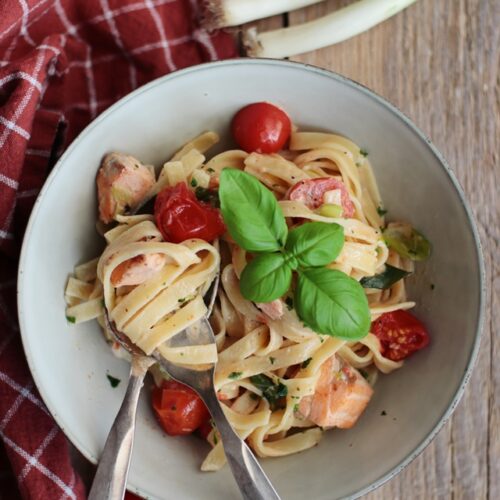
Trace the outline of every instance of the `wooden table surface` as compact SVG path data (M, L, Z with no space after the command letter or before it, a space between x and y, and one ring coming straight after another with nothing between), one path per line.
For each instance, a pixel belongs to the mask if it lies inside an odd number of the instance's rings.
M419 0L414 5L366 33L334 46L292 58L335 71L367 86L397 106L423 130L446 157L463 187L476 218L482 242L487 271L488 303L479 358L463 398L451 419L427 449L398 476L364 498L372 500L391 499L500 499L500 371L493 360L500 358L500 258L500 202L498 198L500 182L500 0ZM328 0L318 5L260 22L257 27L262 30L301 23L350 3L350 0Z

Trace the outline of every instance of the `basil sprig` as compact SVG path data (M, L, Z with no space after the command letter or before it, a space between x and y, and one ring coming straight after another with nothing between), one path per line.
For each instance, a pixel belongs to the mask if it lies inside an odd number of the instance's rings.
M254 177L240 170L227 168L221 171L219 193L223 218L234 241L245 250L257 254L243 270L240 280L240 291L246 299L256 302L270 302L283 296L291 286L293 271L297 272L298 278L294 293L294 306L300 319L316 332L351 340L361 339L369 332L370 314L366 297L360 284L344 273L324 267L338 256L344 244L344 232L342 226L335 223L312 222L304 224L288 232L286 221L274 195Z
M393 285L398 281L410 274L410 272L404 270L387 264L385 266L385 270L381 273L373 275L374 276L365 277L360 280L360 284L365 288L371 288L384 290L389 288Z

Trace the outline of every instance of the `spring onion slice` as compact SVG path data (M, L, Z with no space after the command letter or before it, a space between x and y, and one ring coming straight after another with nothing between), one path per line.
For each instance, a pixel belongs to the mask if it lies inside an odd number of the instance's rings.
M262 33L258 33L256 28L249 28L243 35L243 43L249 56L254 57L284 58L319 49L345 40L366 31L376 25L399 12L417 0L360 0L348 6L318 19L295 26Z
M235 26L259 19L295 10L307 6L318 3L324 0L206 0L204 16L202 20L202 26L207 29L214 29L224 27Z

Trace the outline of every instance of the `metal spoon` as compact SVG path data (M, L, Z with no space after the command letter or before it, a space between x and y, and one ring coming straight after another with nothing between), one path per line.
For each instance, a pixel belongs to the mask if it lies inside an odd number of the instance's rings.
M133 354L130 380L124 400L107 439L89 496L89 500L113 500L123 498L125 490L132 449L136 409L139 393L146 371L154 361L158 361L174 379L187 385L194 389L206 404L220 434L227 459L244 500L281 500L253 454L244 441L238 436L229 423L218 401L213 382L215 366L200 370L176 365L166 360L156 351L148 358L141 350L131 343L123 333L117 330L106 310L105 317L107 328L123 347ZM213 331L208 321L216 296L219 279L218 275L205 295L208 312L199 322L176 335L169 343L173 347L200 345L215 343Z

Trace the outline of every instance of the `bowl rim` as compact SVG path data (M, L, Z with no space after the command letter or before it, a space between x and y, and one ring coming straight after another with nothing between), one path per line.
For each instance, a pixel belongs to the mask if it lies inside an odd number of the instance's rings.
M104 111L84 128L63 153L47 178L35 202L24 234L17 277L17 304L21 338L28 365L40 395L55 420L66 436L85 458L95 464L97 460L72 432L67 429L59 416L47 390L38 383L39 376L34 366L34 357L23 332L27 330L24 321L25 311L23 304L26 274L25 269L29 245L33 228L36 222L42 201L66 160L91 131L110 115L139 95L176 78L213 68L232 66L275 66L285 68L294 68L326 77L352 88L373 100L393 114L426 145L437 160L458 195L468 220L468 228L472 233L475 246L480 291L479 306L474 342L460 384L444 412L431 430L411 452L394 467L363 488L352 492L345 498L356 499L378 488L401 472L429 445L450 418L462 397L475 365L478 355L484 322L486 297L485 266L481 242L474 216L469 206L462 188L453 171L444 157L432 142L399 108L364 85L330 70L300 62L266 58L240 58L218 61L213 61L185 68L155 79L124 96ZM139 494L146 492L130 483L127 488Z

